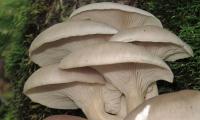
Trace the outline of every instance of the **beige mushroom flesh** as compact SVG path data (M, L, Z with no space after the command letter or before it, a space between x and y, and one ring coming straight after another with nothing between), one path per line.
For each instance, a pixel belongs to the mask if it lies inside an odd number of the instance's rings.
M193 52L189 45L188 45L173 33L165 29L155 26L147 25L149 26L141 26L135 27L121 31L114 35L110 40L110 41L121 42L130 42L134 44L138 45L142 47L153 54L167 61L174 61L180 59L186 58L192 56L193 56ZM148 99L154 97L158 95L158 89L156 83L153 83L148 89L148 93L146 97L146 99Z
M118 114L120 112L121 108L121 104L122 92L111 84L107 82L106 82L105 86L102 87L102 96L105 106L104 104L105 110L106 112L112 114Z
M95 3L83 6L74 11L71 15L70 18L72 21L79 20L88 20L95 21L107 24L112 26L118 29L119 30L121 30L138 26L148 25L152 25L160 27L162 27L162 25L161 23L155 16L148 12L134 7L129 6L116 3L106 2L103 2L99 3Z
M145 98L145 100L147 100L154 97L159 95L157 84L158 83L154 82L150 85L149 86L147 89L147 92Z
M65 69L81 67L92 67L104 76L105 80L110 83L121 91L125 96L126 101L127 105L127 112L131 111L144 101L144 97L146 94L148 86L154 82L158 80L165 80L169 82L173 82L173 74L170 69L161 59L156 56L150 54L145 50L141 47L129 43L110 42L88 47L79 51L74 52L64 58L61 62L59 66L61 69Z
M115 28L112 27L102 23L100 23L84 20L86 21L71 21L67 22L59 23L47 29L41 33L35 38L30 47L29 52L30 59L35 63L39 65L39 66L43 66L53 64L59 63L62 58L67 55L73 51L78 50L76 49L80 50L85 47L107 41L112 35L118 32Z
M200 116L200 93L199 91L189 90L184 90L182 91L171 93L160 95L146 101L130 113L127 116L124 120L199 120Z
M119 32L110 39L110 41L121 42L130 42L138 45L143 47L148 51L155 55L159 56L161 58L166 61L173 61L193 56L193 52L190 46L183 41L177 36L171 32L165 29L158 27L148 25L150 26L144 26L136 27L122 31Z
M121 120L121 118L117 116L111 115L105 112L104 108L104 104L102 99L101 90L102 87L105 83L104 79L99 73L92 69L87 67L83 68L72 69L64 70L59 69L57 64L53 65L51 65L43 67L38 70L32 74L26 82L24 88L24 94L30 98L33 102L39 103L46 106L51 108L62 109L74 109L81 108L89 120Z

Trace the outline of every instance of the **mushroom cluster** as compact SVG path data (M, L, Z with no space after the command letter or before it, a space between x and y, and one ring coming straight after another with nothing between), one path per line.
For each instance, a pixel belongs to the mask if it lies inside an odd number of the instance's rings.
M35 38L30 47L29 52L30 59L41 67L29 77L24 86L24 94L30 98L34 102L36 102L51 108L60 109L74 109L81 108L88 120L123 120L126 116L130 114L141 104L158 95L158 89L156 83L159 80L164 80L169 82L173 82L173 74L171 70L164 61L173 61L193 56L192 50L189 46L173 33L163 28L161 23L158 18L146 11L137 8L115 3L103 2L90 4L77 9L71 15L68 21L56 24L42 32Z

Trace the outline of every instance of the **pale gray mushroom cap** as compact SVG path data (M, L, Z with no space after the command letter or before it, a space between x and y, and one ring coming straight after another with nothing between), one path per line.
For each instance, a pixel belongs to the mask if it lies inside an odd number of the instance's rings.
M128 106L128 111L129 111L136 106L142 102L146 93L146 90L151 83L160 80L164 80L169 82L173 82L173 74L170 69L167 65L163 60L156 56L151 54L142 47L133 44L120 42L109 42L100 44L91 46L80 51L76 51L65 57L61 62L59 66L62 69L66 69L80 67L88 67L88 66L93 68L103 75L107 81L111 83L117 88L124 94L125 94ZM132 97L133 99L129 99Z
M24 90L23 91L25 95L29 97L32 101L47 106L51 108L64 109L74 109L78 108L78 107L70 97L70 96L65 95L66 88L68 88L72 87L77 84L81 83L90 84L103 84L105 83L104 78L100 75L94 70L90 68L81 68L65 70L62 70L58 68L58 64L53 64L55 65L51 65L40 68L29 77L24 86ZM70 91L73 92L77 92L79 93L77 88L77 91Z
M102 23L99 23L91 21L83 20L85 21L72 21L60 23L52 26L41 33L35 38L30 47L29 51L29 55L32 61L41 66L58 63L63 56L65 56L71 52L80 48L85 47L88 45L91 45L96 43L100 43L106 40L112 35L118 32L115 28L112 27Z
M177 36L171 32L165 29L159 27L153 26L139 26L141 27L136 27L129 29L121 31L114 35L110 40L110 41L121 42L131 42L145 47L149 47L153 46L154 50L157 45L157 50L162 47L162 44L165 48L165 50L167 50L167 52L161 54L167 58L163 58L164 60L171 61L175 61L175 60L184 58L188 57L193 56L193 52L190 46L183 41ZM166 56L162 54L168 54ZM166 47L167 47L169 48L167 49ZM155 53L157 52L155 51L154 51ZM172 46L174 47L171 47Z
M154 55L148 53L146 50L139 46L128 43L110 42L106 42L108 43L104 43L88 47L88 48L83 49L80 51L76 51L70 54L63 59L61 61L59 65L60 68L65 69L81 67L90 66L107 65L111 64L124 63L143 63L157 66L171 71L170 69L161 59Z
M158 96L148 100L143 103L130 113L128 114L124 120L160 120L162 117L162 120L199 120L200 116L199 111L200 113L200 93L199 91L191 90L183 90L177 92L169 93L161 95Z
M95 3L84 6L79 8L72 13L70 17L73 20L87 19L90 20L101 22L112 25L113 26L119 29L129 28L131 27L143 25L153 25L157 26L162 27L162 25L160 21L155 16L148 12L141 9L129 6L116 3L106 2L102 2L100 3Z

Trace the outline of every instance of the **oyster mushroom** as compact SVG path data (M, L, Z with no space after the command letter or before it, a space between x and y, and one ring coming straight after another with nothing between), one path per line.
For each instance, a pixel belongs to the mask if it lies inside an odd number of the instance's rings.
M131 111L144 101L144 97L146 93L148 86L152 83L158 80L165 80L169 82L173 82L173 74L168 66L159 58L149 53L141 47L129 43L109 42L96 45L98 44L85 48L80 51L76 51L67 56L63 59L59 65L61 69L65 69L83 67L91 67L93 68L103 75L107 82L109 82L117 88L124 94L126 99L128 113Z
M87 21L71 21L67 22L59 23L47 29L41 33L35 38L30 47L29 52L30 59L34 62L40 66L43 66L58 63L65 56L71 52L91 45L103 42L108 39L114 34L118 32L116 29L110 26L104 24L85 20Z
M100 3L95 3L84 6L79 8L72 13L70 17L72 21L77 20L90 20L104 23L113 26L119 30L125 29L137 26L150 25L154 25L159 27L163 27L161 23L155 16L148 12L134 7L129 6L116 3L108 2L102 2Z
M44 119L45 120L88 120L86 119L81 117L68 115L52 115L54 116L50 116Z
M167 61L173 61L184 58L188 57L193 56L193 52L189 45L188 45L173 33L165 29L159 27L148 25L150 26L143 26L135 27L125 30L119 32L113 36L110 40L110 41L121 42L130 42L136 44L145 48L145 49L153 54L158 56L163 59ZM146 95L146 99L148 99L158 95L158 89L156 83L155 83L150 86L148 91L150 91L147 97ZM151 87L151 91L150 89Z
M129 29L121 31L114 35L110 40L110 41L121 42L129 42L142 46L146 49L153 54L154 54L167 61L173 61L184 58L193 56L193 52L190 46L183 41L177 36L171 32L165 29L158 27L148 25L150 26L144 26L136 27Z
M199 91L189 90L184 90L182 91L171 93L160 95L146 101L130 113L127 116L124 120L169 120L199 120L200 116L200 93Z
M63 70L59 69L57 64L53 65L51 65L43 67L38 70L32 74L26 82L24 88L24 94L30 98L33 102L39 103L46 106L51 108L62 109L74 109L81 108L89 120L121 120L121 118L117 116L111 115L105 112L104 108L104 104L102 98L101 92L101 88L104 84L105 82L103 77L94 70L90 68L79 68L75 69Z

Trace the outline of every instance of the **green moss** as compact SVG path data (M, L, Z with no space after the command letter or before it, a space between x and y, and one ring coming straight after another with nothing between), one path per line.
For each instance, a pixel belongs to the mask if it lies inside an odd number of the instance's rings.
M169 0L152 0L150 1L145 1L143 2L138 6L149 11L159 18L162 22L165 28L166 28L172 31L180 37L180 38L191 46L194 52L194 57L176 61L177 62L170 62L168 63L170 66L175 76L175 81L173 84L169 84L164 82L159 82L160 93L174 91L184 89L196 89L200 90L200 48L199 50L200 42L200 12L199 14L200 8L200 1L198 0L192 0L188 1L182 0L177 0L173 1Z
M20 82L23 77L21 79L21 75L19 78L19 74L24 73L26 73L24 71L20 71L20 66L21 62L25 56L26 50L23 44L24 40L24 35L27 18L27 12L29 9L29 5L28 1L24 0L11 0L7 1L3 0L5 1L0 1L0 6L1 10L0 15L0 24L1 28L0 31L0 39L1 37L0 44L0 55L5 61L5 71L6 77L10 79L11 81L13 91L14 95L8 97L7 102L8 100L8 104L3 104L1 107L0 111L0 115L2 120L16 120L16 115L18 111L18 105L20 104L17 99L18 96L20 91L19 88L20 84L22 86L21 82Z

